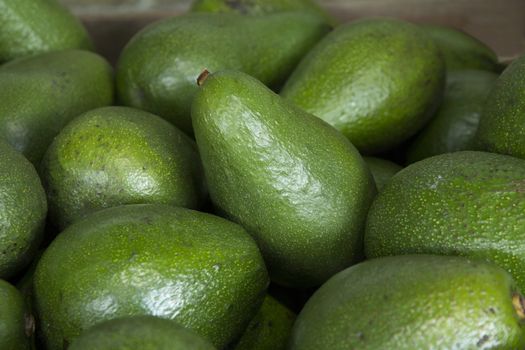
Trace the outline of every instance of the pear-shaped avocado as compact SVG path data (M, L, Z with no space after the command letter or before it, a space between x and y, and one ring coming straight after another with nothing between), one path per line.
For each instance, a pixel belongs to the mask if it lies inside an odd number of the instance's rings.
M0 67L0 138L6 140L16 149L21 152L34 164L38 165L47 148L59 131L72 119L82 113L94 108L110 105L113 100L113 81L111 67L103 58L91 52L76 50L63 51L48 53L12 61Z
M28 350L32 349L31 344L34 331L34 319L29 313L27 307L21 294L17 289L6 281L0 280L0 349L5 350Z
M240 72L224 71L207 77L194 101L192 111L193 124L212 201L220 212L247 229L256 239L268 266L272 280L282 285L307 287L321 284L332 275L360 259L364 222L369 205L376 192L372 177L361 156L347 139L328 124L285 101L256 79Z
M381 190L390 180L395 174L399 172L402 168L401 166L391 161L384 159L373 157L364 157L365 161L369 167L372 174L378 190Z
M389 257L367 261L344 270L333 277L315 293L298 316L292 334L289 350L316 350L320 349L341 350L355 349L364 350L381 350L390 349L403 350L460 349L523 349L525 345L525 311L524 298L520 293L510 275L500 268L488 263L457 257L416 255Z
M281 95L305 110L324 120L339 130L362 152L370 154L389 150L415 134L429 119L434 113L440 101L445 81L445 65L436 44L418 26L402 21L390 19L365 19L339 26L316 45L300 63L281 91Z
M93 326L73 341L67 350L215 350L214 346L193 332L179 325L171 320L150 316L135 316L105 321Z
M219 217L186 209L156 204L136 204L101 210L71 225L54 240L41 257L34 276L34 291L35 307L39 318L40 332L48 350L61 350L86 329L102 321L126 316L151 315L172 319L207 339L220 349L238 339L261 305L268 283L266 268L256 244L242 227Z
M86 31L80 22L62 5L56 0L35 1L31 0L0 0L0 63L22 57L53 51L68 49L92 49L92 43Z
M264 16L250 17L234 14L216 14L200 13L176 17L152 24L136 35L124 49L118 63L117 76L117 87L120 100L123 104L149 111L166 119L187 133L192 134L190 109L193 97L197 90L195 79L204 68L214 71L225 69L233 69L242 71L254 76L269 86L278 87L287 77L304 54L328 31L329 27L319 17L305 13L286 13Z
M200 161L195 142L183 133L161 118L146 112L126 107L103 107L85 113L68 124L55 139L45 155L41 172L49 201L50 213L55 223L62 228L94 211L124 204L156 203L173 205L197 209L203 201L205 193L204 178Z

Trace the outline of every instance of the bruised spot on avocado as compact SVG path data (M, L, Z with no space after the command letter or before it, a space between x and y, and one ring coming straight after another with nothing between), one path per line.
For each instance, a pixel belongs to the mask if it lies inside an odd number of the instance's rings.
M247 8L243 2L239 0L227 0L226 3L227 6L232 9L242 14L246 14L248 13L248 9Z
M489 340L489 336L485 334L486 335L484 335L480 338L476 344L477 347L481 347Z
M26 314L25 317L25 335L29 338L31 338L35 332L35 319L33 315L31 314Z
M66 350L69 348L69 341L67 339L63 339L63 349Z
M514 293L512 297L512 302L516 312L520 320L525 320L525 298L519 293Z
M206 69L204 69L200 74L197 79L197 82L198 86L202 86L205 81L209 75L211 73Z
M365 340L365 336L363 332L359 332L358 331L357 336L360 341L364 341Z

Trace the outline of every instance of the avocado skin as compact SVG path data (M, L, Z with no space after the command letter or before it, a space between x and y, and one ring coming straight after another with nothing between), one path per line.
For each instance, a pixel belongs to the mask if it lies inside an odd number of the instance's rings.
M212 201L222 214L246 228L255 238L265 258L272 281L285 286L307 287L320 285L335 273L360 260L362 255L362 236L367 210L376 191L372 176L362 158L348 140L329 125L282 99L257 80L241 72L223 71L208 76L194 100L192 111L193 124Z
M0 278L6 279L13 276L28 264L34 256L42 238L47 210L47 204L44 190L37 173L33 165L6 143L0 141L0 262Z
M132 349L141 350L215 350L214 346L196 334L182 327L173 321L152 316L136 316L134 317L120 318L102 322L94 326L73 341L67 350L128 350Z
M191 117L190 112L192 99L197 90L196 78L205 68L211 71L226 69L233 69L242 71L252 75L271 87L279 87L305 53L328 31L329 27L318 17L305 13L287 13L250 17L234 14L219 14L199 13L185 15L154 23L135 35L124 49L118 62L117 75L117 87L119 98L122 104L146 110L165 118L188 134L192 134Z
M525 226L522 215L525 210L525 193L523 189L523 180L525 176L525 161L512 157L482 152L464 151L435 156L410 165L393 177L388 185L377 196L369 211L365 237L365 253L368 258L393 255L410 254L425 254L458 255L489 260L504 268L512 274L520 289L525 290Z
M379 191L387 184L394 175L402 169L401 166L391 161L379 158L373 157L363 157L366 163L369 167L374 179L376 186Z
M496 53L490 48L482 42L470 35L460 30L454 28L436 25L426 24L420 26L435 42L439 48L443 56L448 71L471 69L478 70L484 70L496 72L499 71L500 67Z
M40 333L48 350L61 350L84 330L102 321L126 316L151 315L172 319L209 340L220 349L239 337L262 303L268 282L267 273L260 253L254 241L241 227L221 218L187 209L155 204L136 204L101 210L71 225L52 242L39 261L34 277L34 302L40 321Z
M0 280L0 349L5 350L31 350L31 335L26 335L26 318L30 317L22 295L16 288L4 280Z
M445 81L445 67L436 44L416 25L393 19L366 19L348 23L338 27L315 46L303 59L284 86L281 95L298 106L324 120L343 133L362 153L369 154L387 151L416 133L429 119L434 113L440 101Z
M36 1L32 0L0 0L0 22L2 26L0 33L0 63L27 56L54 51L69 49L83 49L88 50L92 49L93 45L85 29L78 19L69 12L65 7L55 0Z
M105 208L126 204L154 203L167 204L195 209L199 208L206 195L202 167L195 142L183 133L158 116L139 110L126 107L104 107L87 112L75 119L63 129L50 146L43 160L41 173L48 197L51 218L61 229L92 212Z
M72 119L82 113L91 109L112 104L113 100L113 82L111 67L103 58L91 52L76 50L63 51L48 53L12 61L0 67L0 101L0 138L4 139L20 152L24 154L33 164L38 165L45 151L59 131Z
M408 149L407 159L410 163L439 154L476 149L474 140L484 104L498 77L497 75L489 71L473 70L458 70L447 73L447 83L442 103L436 115L417 136Z
M335 275L315 293L298 316L293 330L289 350L328 349L332 350L355 349L365 350L394 349L405 350L422 349L522 349L525 345L524 322L518 318L511 298L517 290L510 275L496 266L483 262L457 257L419 255L390 257L370 260L351 267Z
M476 138L477 145L480 149L485 151L510 155L521 158L525 158L525 54L508 66L497 80L485 103Z

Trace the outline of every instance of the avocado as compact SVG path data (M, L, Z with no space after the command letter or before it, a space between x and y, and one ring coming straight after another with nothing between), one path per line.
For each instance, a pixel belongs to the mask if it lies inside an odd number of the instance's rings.
M133 37L124 49L118 62L117 75L117 88L120 101L125 105L146 110L165 118L188 134L192 133L190 109L193 97L197 90L195 79L204 68L213 71L227 69L240 70L254 76L271 87L279 87L301 58L329 29L322 19L307 13L284 13L251 17L235 14L221 14L195 13L168 19L150 25Z
M525 299L520 293L510 275L496 266L484 262L457 257L416 255L389 257L370 260L351 267L335 275L315 293L298 316L292 332L289 350L316 350L320 349L341 350L345 349L374 350L394 349L398 350L453 349L523 349L525 345Z
M16 288L7 282L0 279L0 349L5 350L28 350L32 349L32 338L34 331L34 320L27 310L27 307L21 294Z
M479 149L491 152L515 156L521 158L525 158L525 54L511 63L504 71L497 80L485 103L475 139Z
M386 151L398 145L416 133L429 119L434 113L440 101L445 81L445 66L437 46L418 26L398 20L375 18L355 21L339 26L314 47L302 60L281 91L281 95L298 106L324 120L343 133L362 153L371 154Z
M369 167L374 179L376 186L379 191L387 184L394 175L403 168L399 165L389 160L373 157L363 157L366 163Z
M494 72L476 70L458 70L447 73L447 82L443 101L436 115L420 132L410 145L407 152L407 159L409 163L440 154L466 150L476 150L474 140L484 104L498 77Z
M395 175L374 200L368 215L365 237L365 253L368 258L372 258L391 255L422 254L458 255L492 261L511 273L521 289L525 290L525 224L523 220L525 209L525 194L523 187L525 176L525 161L514 157L482 152L464 151L435 156L412 164Z
M435 42L439 48L443 56L448 71L473 69L474 70L484 70L496 72L499 71L500 67L496 53L489 47L474 37L460 30L449 27L430 24L424 24L420 26Z
M173 320L211 341L219 349L238 339L261 305L268 283L266 268L256 244L243 228L222 218L188 209L156 204L135 204L101 210L73 223L54 240L44 253L37 266L34 277L34 302L40 321L40 332L48 350L62 350L86 329L103 321L127 316L152 315Z
M362 255L362 237L366 213L376 191L372 176L361 156L346 138L326 123L287 102L253 77L238 71L224 71L209 75L204 74L198 79L202 85L193 102L192 117L196 140L201 155L211 199L221 214L245 227L258 243L273 281L284 286L307 287L320 285L332 275L359 260Z
M0 67L0 101L0 138L6 140L16 149L24 154L33 164L38 165L46 149L61 129L72 119L82 113L94 108L110 105L113 100L113 85L111 68L105 59L91 52L76 50L58 51L12 61Z
M68 350L215 350L215 347L195 333L188 330L171 320L150 316L135 316L105 321L93 326L73 341Z
M55 139L44 156L41 173L48 197L51 218L61 229L94 211L124 204L157 203L198 209L203 201L206 193L200 160L195 142L176 128L158 116L139 110L126 107L104 107L87 112L75 119L64 128Z
M55 0L36 1L32 0L0 0L0 20L2 24L0 32L0 63L27 56L54 51L69 49L84 49L88 50L93 48L92 42L82 24L65 7Z
M41 241L47 212L47 204L44 190L36 171L32 164L19 153L6 143L0 141L0 278L5 279L12 277L29 263L34 256Z

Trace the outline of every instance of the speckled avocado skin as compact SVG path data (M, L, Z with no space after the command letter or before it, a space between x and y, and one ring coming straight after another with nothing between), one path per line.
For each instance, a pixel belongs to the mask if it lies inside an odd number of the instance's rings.
M44 190L34 167L30 162L4 142L0 142L0 278L6 279L18 272L31 261L41 241L47 210L47 204Z
M525 193L523 189L525 174L525 161L513 157L481 152L465 151L431 157L411 165L396 174L376 198L369 211L365 239L365 252L367 257L372 258L383 256L422 253L465 256L490 260L504 268L512 274L521 290L525 290L525 223L523 215L525 208Z
M102 321L126 316L151 315L172 319L211 341L217 348L222 348L239 337L262 303L268 281L267 274L262 257L253 239L239 226L219 217L186 209L154 204L136 204L101 210L71 225L54 240L39 261L34 277L34 299L39 318L40 332L48 350L61 350L86 329Z
M445 67L436 44L417 26L406 22L390 19L365 19L341 25L328 35L306 55L281 91L281 95L295 104L329 123L342 132L361 152L369 154L388 150L410 137L423 126L433 114L440 100L445 80Z
M363 229L367 210L376 191L372 176L357 150L337 131L321 120L299 109L281 98L255 79L241 72L225 71L208 76L194 100L192 115L196 139L201 155L212 201L221 213L246 228L258 242L273 281L286 286L305 287L320 285L332 275L361 259Z
M525 158L525 55L513 62L499 77L484 106L483 112L476 137L476 141L479 148L486 151L510 155L521 158Z
M113 85L111 67L103 58L91 52L76 50L67 50L58 52L48 53L12 61L0 67L0 119L0 138L6 140L16 149L21 152L34 164L38 165L47 148L59 131L72 119L82 113L94 108L110 105L113 100Z
M149 111L163 117L187 133L192 134L190 109L193 97L197 90L196 79L203 69L214 71L225 69L233 69L242 71L254 76L269 86L275 87L281 84L304 54L330 29L319 17L304 13L286 13L255 17L250 17L234 14L216 14L200 13L180 16L152 24L136 35L124 49L118 63L117 74L117 87L120 100L123 104Z
M378 190L381 190L390 180L394 175L402 169L401 166L391 161L379 158L373 157L363 157L366 163L369 167L372 174Z
M31 350L31 329L27 329L29 334L26 334L26 319L31 317L28 313L24 300L20 292L13 286L6 281L0 280L0 349L5 350ZM28 327L31 323L28 320Z
M158 116L139 110L126 107L103 107L85 113L67 125L55 139L49 148L43 160L41 173L48 197L51 217L55 223L62 228L94 211L124 204L158 203L197 209L203 201L206 193L200 160L195 142L183 133Z
M36 1L32 0L0 0L0 22L2 26L0 33L0 63L26 56L53 51L68 49L92 49L92 43L85 29L77 18L70 13L65 7L55 0Z
M458 257L418 255L392 257L370 260L346 269L332 278L315 293L298 316L292 334L289 350L316 350L320 349L341 350L353 349L368 350L396 349L400 350L463 349L522 349L525 345L524 321L519 317L513 303L513 296L520 296L510 275L494 265Z
M79 337L74 340L68 350L184 350L215 350L216 348L207 341L200 337L196 334L182 327L173 321L152 316L136 316L134 317L122 318L106 321L96 325L85 332Z
M474 140L484 104L498 76L493 72L477 70L458 70L447 73L447 83L443 101L436 115L418 135L408 148L407 159L409 163L440 154L466 150L472 150L476 149Z

